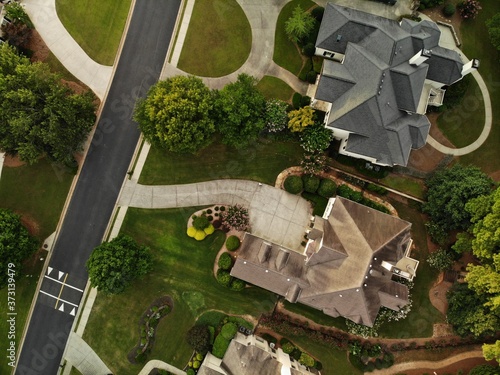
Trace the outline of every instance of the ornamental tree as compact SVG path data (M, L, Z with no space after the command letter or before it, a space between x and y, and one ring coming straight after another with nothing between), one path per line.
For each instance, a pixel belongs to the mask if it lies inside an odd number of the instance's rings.
M438 250L429 254L427 261L430 266L440 271L443 271L450 268L453 264L453 259L452 255L443 249L438 249Z
M315 25L316 21L314 17L310 13L303 11L299 4L293 11L292 15L285 23L285 31L288 37L292 42L297 43L308 35L313 29Z
M288 121L287 113L288 105L287 103L278 99L271 99L266 102L266 106L265 113L266 130L272 133L276 133L285 129Z
M96 287L101 291L111 294L118 294L124 291L132 281L148 273L152 268L152 260L148 247L139 245L130 237L124 235L120 235L109 242L106 242L95 248L91 254L86 266L92 285Z
M236 82L226 85L223 89L219 91L215 104L216 105L218 129L222 137L222 143L238 148L246 147L251 141L256 140L259 134L263 129L265 125L265 120L266 100L256 87L257 82L255 78L246 74L240 74Z
M463 2L458 5L458 7L461 17L465 19L474 19L482 8L480 5L479 1L475 0L464 0Z
M3 270L0 275L0 290L7 285L8 277L7 269L11 269L17 277L21 274L22 262L34 253L37 249L38 244L35 238L31 236L26 228L22 225L20 216L9 210L4 209L0 209L0 267ZM9 267L9 263L14 266Z
M248 230L249 226L249 217L248 210L237 203L236 205L227 207L229 208L221 214L222 222L225 226L229 227L238 231L244 231Z
M319 151L323 151L327 149L333 139L333 132L320 124L316 124L312 126L307 126L300 134L300 139L302 148L307 152L312 153Z
M145 137L150 143L174 152L185 153L194 153L211 143L215 129L213 117L213 107L214 95L201 79L193 76L175 76L159 82L151 87L145 99L140 99L136 105L134 117Z
M27 58L18 55L14 48L4 43L0 47L0 149L10 155L18 155L20 159L30 164L34 164L41 156L46 155L53 160L65 163L73 162L73 154L81 149L84 142L95 121L95 114L94 97L92 93L76 94L60 82L59 77L51 72L48 65L40 63L31 64Z
M186 335L186 340L193 350L204 355L209 351L210 347L210 333L209 329L207 325L196 325L189 330Z

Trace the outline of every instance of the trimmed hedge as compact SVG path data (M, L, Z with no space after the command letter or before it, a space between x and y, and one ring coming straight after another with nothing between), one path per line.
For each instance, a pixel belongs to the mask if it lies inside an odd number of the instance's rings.
M316 193L317 189L319 188L320 182L320 178L314 175L308 175L304 174L302 177L303 185L305 193L306 192L312 193Z
M303 189L303 184L302 180L300 176L292 175L287 177L284 183L284 189L288 192L292 194L296 194L300 193Z
M228 270L231 268L232 264L232 259L229 253L225 252L223 253L222 253L218 261L219 270L220 269L224 270Z
M449 3L444 6L443 11L444 16L449 17L453 16L455 14L456 10L455 4Z
M200 241L206 238L206 233L202 230L197 230L195 235L194 238L198 241Z
M224 324L221 329L220 333L225 339L230 340L234 337L238 329L236 324L231 322Z
M203 230L206 235L209 235L214 233L215 229L213 225L212 224L208 224L210 225Z
M300 107L301 100L302 96L300 93L296 92L295 92L292 98L292 105L294 109L299 109Z
M332 197L334 196L337 189L337 186L335 182L329 179L322 179L319 186L317 190L317 194L323 197L328 198Z
M246 286L246 282L242 280L237 278L233 278L232 283L231 281L230 289L234 291L239 291L243 290Z
M212 354L216 357L222 359L231 341L225 338L220 334L215 338L214 345L213 344Z
M204 215L201 216L193 218L193 225L196 229L200 230L204 230L206 228L210 225L208 218Z
M282 345L282 349L285 354L290 354L296 349L294 345L290 342L288 342Z
M382 195L386 195L388 192L389 191L381 186L370 183L369 183L366 185L366 189L372 192Z
M303 198L304 198L311 202L313 205L313 215L315 215L322 216L324 213L328 203L328 199L316 194L305 192L301 194Z
M232 278L229 272L226 270L219 269L217 272L217 281L222 285L226 287L229 287L231 283L232 279Z
M232 251L234 251L238 249L240 245L240 241L238 237L233 235L231 236L229 236L226 241L226 246L227 250Z
M197 229L192 226L187 229L187 234L189 237L194 238L197 232Z

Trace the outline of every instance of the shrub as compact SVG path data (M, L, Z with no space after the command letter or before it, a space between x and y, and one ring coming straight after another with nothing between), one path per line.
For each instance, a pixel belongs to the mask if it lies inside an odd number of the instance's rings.
M287 342L284 344L282 344L282 348L283 352L287 354L291 354L295 349L295 347L291 342Z
M220 269L224 270L228 270L231 268L232 264L232 259L229 253L225 252L223 253L222 253L218 261L219 270Z
M265 333L261 335L263 339L265 339L268 343L272 343L277 344L278 341L276 337L271 335L267 333Z
M207 219L211 222L212 222L214 218L212 215L208 215L210 216L207 216Z
M314 367L316 369L319 371L321 371L323 367L322 368L322 363L320 361L316 361Z
M197 229L192 226L187 229L187 235L190 237L194 238L197 231Z
M295 348L290 355L293 358L298 361L300 358L302 354L301 350L300 350L297 348Z
M197 352L203 354L203 355L207 353L210 347L210 332L207 325L195 325L187 332L186 339L189 345Z
M311 15L320 23L321 23L324 13L324 7L319 6L313 9L312 8Z
M210 225L210 223L208 219L205 215L201 215L203 216L195 217L193 220L193 225L196 229L200 230L204 230L206 228Z
M196 360L193 362L193 369L197 369L199 368L201 364L200 361Z
M298 109L302 106L300 105L302 96L301 94L296 92L293 96L292 99L292 105L294 109Z
M366 185L366 189L372 192L382 195L384 195L388 193L388 190L378 185L372 184L374 183L370 183Z
M312 175L303 175L302 178L303 183L303 187L305 192L314 193L316 192L320 184L320 178L316 176Z
M449 17L453 16L456 10L455 5L451 3L449 3L444 6L443 11L444 16Z
M227 250L232 251L234 251L239 248L240 244L240 241L238 237L233 235L231 236L229 236L226 241L226 246Z
M237 331L237 326L235 323L231 322L224 324L221 329L220 335L222 335L225 339L230 340L234 337Z
M208 224L210 225L204 229L204 233L207 235L210 235L214 233L215 229L213 225L212 224Z
M301 107L304 107L309 106L311 102L311 98L308 96L302 96L300 101Z
M298 362L308 367L313 367L315 363L315 361L311 356L306 353L304 353L302 352Z
M303 192L302 197L306 199L312 203L313 205L313 215L323 216L323 215L328 204L328 199L313 193Z
M230 289L234 291L240 291L244 289L245 289L246 284L244 281L237 278L233 278L232 282L230 286Z
M326 166L326 157L323 151L314 151L312 152L305 152L303 158L301 162L301 166L306 174L315 174L324 171Z
M222 216L222 222L224 226L234 229L238 231L246 231L249 227L249 219L248 210L237 203L236 205L230 206L226 212Z
M315 52L315 46L313 43L309 43L304 46L303 51L302 51L305 56L310 57L314 56Z
M230 341L219 334L216 338L213 345L212 354L216 357L222 359L230 343Z
M217 281L222 285L226 287L228 287L230 286L232 279L231 281L232 278L230 274L227 270L222 270L220 268L217 272Z
M303 183L301 177L295 175L291 175L286 178L284 184L284 189L288 192L292 194L297 194L301 192L303 188Z
M215 229L219 229L220 228L222 224L221 220L217 219L218 220L214 220L212 224L213 225Z
M189 375L195 375L196 373L194 369L190 368L188 370L187 368L186 374Z
M212 214L213 211L210 209L209 209L205 212L208 214Z
M204 355L200 353L199 353L197 353L195 357L197 359L195 360L202 361L204 357Z
M464 1L458 5L458 9L462 18L467 19L474 19L482 8L480 5L479 1L475 0L466 0Z
M441 248L429 254L427 261L430 266L440 271L443 271L447 269L450 269L453 264L453 258L451 254L445 250Z
M337 186L335 182L329 179L322 179L319 186L317 190L317 194L323 197L328 198L334 196L337 189Z
M305 81L306 81L311 84L314 84L316 82L317 74L313 69L306 74Z
M266 102L265 120L266 122L266 130L271 133L279 132L285 129L288 121L287 113L288 107L288 103L285 102L278 99L271 99Z
M195 236L194 235L195 240L200 241L205 239L206 237L206 235L204 231L202 230L197 230Z
M226 210L226 207L225 206L221 206L220 209L221 213L222 212Z

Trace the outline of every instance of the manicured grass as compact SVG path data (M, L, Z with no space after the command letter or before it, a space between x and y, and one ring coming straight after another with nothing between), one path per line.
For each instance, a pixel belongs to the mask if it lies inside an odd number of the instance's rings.
M67 195L74 175L57 164L51 164L47 159L43 159L33 166L24 166L12 168L8 167L3 168L0 180L0 207L10 209L22 215L34 230L38 239L42 241L55 231Z
M424 181L420 180L408 176L404 176L393 174L391 174L381 180L382 184L394 189L405 193L418 198L423 199L424 197Z
M178 68L194 75L209 77L219 77L232 73L242 66L248 57L251 49L252 37L250 25L242 9L236 0L196 0L178 64Z
M337 350L333 350L322 343L310 340L304 336L300 336L288 335L287 338L291 340L296 345L304 349L308 353L321 362L323 367L321 371L321 375L361 375L362 372L353 367L348 360L346 351Z
M273 185L278 174L289 166L299 165L303 152L299 144L294 142L285 142L261 140L244 149L234 149L217 142L202 150L197 155L185 154L178 154L152 147L141 175L139 182L143 184L157 185L166 184L181 184L198 182L210 180L231 178L238 179L249 179Z
M413 208L395 201L390 202L396 209L401 218L412 223L412 237L415 245L415 249L411 254L412 257L420 261L414 281L414 286L412 290L412 294L413 306L406 319L396 322L390 322L381 327L379 333L381 337L394 338L408 338L431 337L433 330L433 323L444 323L444 317L431 303L429 297L429 290L435 281L438 275L437 271L430 268L426 261L428 251L426 237L426 232L422 216L419 211Z
M224 242L225 236L220 230L200 242L186 236L186 220L197 209L154 210L129 209L121 230L151 248L155 266L153 271L143 279L137 281L121 295L109 296L99 293L83 337L97 352L115 374L137 374L142 366L129 364L126 355L137 343L139 336L138 319L151 302L160 296L169 295L174 299L174 307L172 312L162 319L159 325L153 349L148 358L163 360L180 368L185 366L192 352L185 340L186 333L194 324L197 317L209 310L221 310L228 314L249 315L256 317L272 309L276 300L273 294L257 287L248 288L241 292L233 292L219 285L213 276L212 269L216 254Z
M463 22L461 27L461 31L463 46L463 51L468 58L479 58L481 63L479 71L485 82L490 93L493 113L493 123L492 130L486 142L476 151L467 155L460 157L460 162L464 164L473 164L478 166L488 173L492 173L499 170L500 150L499 144L500 136L500 105L500 84L499 53L493 46L490 41L486 26L485 21L500 11L500 2L496 1L481 1L482 9L476 19ZM474 117L469 117L465 118L465 114L461 123L463 127L472 126L481 120Z
M61 21L70 34L92 59L101 64L108 65L113 65L122 35L130 7L131 0L56 0L56 5L57 13Z
M270 76L264 76L257 85L257 89L268 99L274 98L291 103L292 96L295 91L286 83L278 78Z
M289 40L285 31L285 23L291 16L294 9L299 5L304 11L307 10L315 5L314 1L306 0L294 0L284 6L278 18L276 27L275 38L275 43L273 59L277 64L293 73L293 74L298 75L301 70L303 63L303 59L296 45Z
M438 127L452 144L458 148L467 146L475 141L481 133L484 127L485 114L484 105L484 100L476 80L472 78L470 85L465 94L460 105L448 110L439 117L437 122Z

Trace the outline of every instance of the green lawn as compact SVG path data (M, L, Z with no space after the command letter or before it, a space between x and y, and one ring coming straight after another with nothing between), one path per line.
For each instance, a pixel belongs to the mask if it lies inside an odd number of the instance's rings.
M257 85L257 89L268 99L276 98L290 103L293 95L294 91L287 83L276 77L270 76L264 76Z
M26 166L14 168L4 167L0 179L0 208L9 208L22 215L36 234L37 239L41 242L55 230L72 180L73 175L58 169L44 159L34 166ZM16 279L16 327L17 333L16 341L18 345L29 310L43 264L40 258L46 258L46 251L40 251L29 259L24 266L22 275ZM0 290L0 315L6 316L7 288ZM9 374L12 369L4 360L0 362L0 374ZM3 318L0 322L0 332L7 332L7 321ZM7 349L3 345L1 349Z
M461 164L473 164L478 166L488 173L492 173L499 170L500 150L499 144L500 136L500 108L497 103L500 103L500 78L499 53L492 45L484 22L500 11L500 1L481 1L482 9L476 19L462 23L461 31L463 46L463 51L468 58L479 58L481 62L479 71L485 82L490 92L493 114L493 127L488 139L478 150L470 154L460 157ZM464 128L468 125L472 126L480 120L473 117L469 118L465 113L463 119L460 123Z
M285 142L261 140L244 149L234 149L217 142L212 144L195 155L178 154L152 147L141 175L139 182L143 184L157 185L166 184L181 184L198 182L210 180L233 178L254 180L273 185L278 174L288 167L300 164L303 152L299 144L294 142Z
M452 144L458 148L467 146L475 141L481 133L484 127L485 114L484 105L484 100L476 80L472 79L470 85L465 94L460 105L448 110L439 117L437 122L438 127ZM466 126L466 132L464 128Z
M304 11L314 6L314 2L310 0L294 0L284 6L278 18L276 27L274 52L273 59L278 65L288 70L297 76L302 69L303 61L302 56L294 43L291 42L288 38L285 31L285 23L291 16L294 9L299 5Z
M418 198L423 199L424 197L424 181L416 179L409 176L396 175L391 173L380 181L383 185L405 193Z
M131 0L56 0L56 5L57 13L61 21L70 34L92 59L101 64L108 65L113 65L125 25L131 2Z
M250 25L242 9L236 0L196 0L178 64L178 68L194 75L209 77L219 77L232 73L242 66L250 54L252 39L252 35Z
M197 209L154 210L129 209L122 228L122 232L151 247L155 266L151 274L133 284L125 293L116 296L98 295L83 338L92 346L114 373L122 375L137 374L141 366L130 364L126 358L127 354L137 342L139 336L138 319L151 302L162 295L170 295L174 300L174 307L172 312L162 319L159 325L153 350L148 358L164 360L180 368L184 367L192 352L185 340L186 331L195 323L196 318L205 312L214 309L230 314L257 316L272 309L276 300L273 294L256 287L246 289L242 292L233 292L219 285L213 276L212 269L216 254L223 243L225 235L218 231L202 242L189 238L186 234L186 220Z

